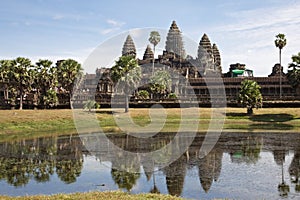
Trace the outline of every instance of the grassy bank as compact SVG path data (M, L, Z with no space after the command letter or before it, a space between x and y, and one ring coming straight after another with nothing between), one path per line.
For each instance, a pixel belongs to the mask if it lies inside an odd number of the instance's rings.
M181 122L189 126L198 125L198 131L206 131L210 123L223 123L221 119L225 118L223 130L232 131L242 129L248 131L263 131L267 130L300 132L300 108L265 108L256 110L253 116L245 115L245 108L226 108L226 112L219 113L215 115L212 114L213 109L205 108L195 108L200 114L196 114L188 109L181 109L176 108L172 109L165 109L166 121L161 130L163 132L177 132ZM21 136L26 137L63 134L72 133L76 133L72 110L0 110L0 140L12 138L13 139ZM122 131L117 124L114 117L123 119L125 114L122 109L118 110L114 110L114 115L112 115L112 111L108 109L100 109L96 111L96 116L103 130L109 132L120 132ZM146 126L152 123L149 113L149 109L130 109L129 115L134 123L141 126ZM88 116L95 116L84 111L81 116L83 121ZM185 119L181 119L182 111L185 115ZM212 116L217 121L211 121ZM88 122L85 127L89 127ZM129 130L132 127L128 125Z
M67 134L72 133L76 133L76 131L73 120L72 111L70 110L9 110L0 110L0 141L3 140L19 138L20 136L23 138L28 138L38 136L45 136Z
M81 199L98 200L141 200L145 199L149 200L153 199L168 200L177 200L182 198L180 198L168 195L154 194L140 194L132 195L122 192L118 191L114 191L112 192L92 192L86 193L64 194L60 194L49 196L40 195L36 196L15 197L1 196L0 195L0 200L72 200L83 200Z

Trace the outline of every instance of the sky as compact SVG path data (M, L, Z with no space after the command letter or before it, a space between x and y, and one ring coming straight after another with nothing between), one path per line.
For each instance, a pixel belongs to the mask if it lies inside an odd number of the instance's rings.
M84 64L97 48L102 48L102 57L106 57L105 48L109 46L108 41L113 43L114 38L119 38L120 44L113 48L116 55L121 55L121 49L127 33L132 33L135 42L140 38L135 38L136 30L148 31L155 30L167 31L174 19L185 37L197 44L205 32L213 43L216 43L221 53L223 72L227 72L230 64L237 63L244 63L250 69L254 70L254 76L266 76L271 73L273 65L279 62L278 48L274 45L275 36L279 33L286 34L287 43L282 52L282 63L285 72L292 56L300 52L300 1L296 0L225 0L212 0L208 1L200 0L164 0L141 1L135 0L111 0L107 1L93 0L86 1L82 0L0 0L1 4L0 11L0 59L13 59L19 56L28 57L34 62L40 59L49 59L55 62L59 59L72 58ZM115 54L108 63L88 67L84 70L89 73L93 73L97 67L108 67L114 60ZM164 49L166 38L162 38L156 55ZM137 46L143 51L148 42L146 37L143 44ZM138 53L139 57L143 53Z

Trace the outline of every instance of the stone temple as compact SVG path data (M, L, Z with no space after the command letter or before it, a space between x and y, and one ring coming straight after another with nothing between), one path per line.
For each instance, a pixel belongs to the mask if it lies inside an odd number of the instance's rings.
M255 80L260 85L264 101L264 105L282 104L283 105L295 103L297 99L299 106L300 94L299 89L293 88L289 83L286 74L282 72L282 97L280 100L280 70L284 69L276 63L268 77L254 77L252 70L246 68L245 64L235 63L237 64L231 64L228 72L223 72L221 54L216 44L211 42L207 34L204 33L199 42L197 57L194 58L186 53L182 33L174 20L170 27L166 38L165 49L156 59L150 45L147 46L141 59L137 58L143 74L142 81L146 84L138 89L131 95L131 106L142 106L159 102L165 102L172 106L172 101L166 95L157 99L153 98L146 100L140 100L136 94L139 90L147 90L147 81L151 73L153 58L155 65L155 71L166 70L176 71L181 76L178 78L172 78L172 83L171 92L179 96L181 103L188 102L194 102L200 105L207 106L211 105L211 94L223 96L221 99L225 97L227 105L238 105L237 98L241 83L245 78ZM94 94L96 101L105 106L110 104L112 95L117 95L114 90L114 84L110 77L110 68L98 68L95 75L87 74L82 87L84 91L89 91L81 101ZM135 57L137 54L133 38L128 34L123 46L121 55L125 56L129 55ZM224 86L223 93L216 83L221 81ZM98 84L90 84L95 82L95 78ZM87 77L93 77L91 80ZM151 92L148 87L148 91Z

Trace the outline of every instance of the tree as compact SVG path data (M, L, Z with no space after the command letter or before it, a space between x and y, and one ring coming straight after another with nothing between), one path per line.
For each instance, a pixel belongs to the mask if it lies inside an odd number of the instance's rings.
M43 97L43 101L44 105L52 107L57 106L57 105L59 101L57 96L56 91L50 88Z
M288 72L287 76L289 80L289 81L293 87L299 90L298 93L300 90L300 51L297 55L293 55L292 58L293 63L290 63L288 68L291 69Z
M170 93L168 96L168 98L172 99L176 99L177 97L178 96L174 93Z
M9 76L11 67L13 63L11 60L0 60L0 83L2 83L4 88L4 99L7 100L8 100L9 96L9 92L10 80Z
M49 105L52 106L57 104L57 98L56 93L54 89L57 85L57 68L52 66L52 61L48 60L42 60L40 59L36 64L35 72L37 73L35 83L35 88L37 91L38 96L39 100L39 104L45 107L45 106Z
M128 191L129 191L134 187L132 186L136 185L136 181L139 179L140 175L139 173L134 173L120 170L113 168L111 170L111 174L112 178L117 185L118 185L119 189L125 189Z
M128 112L129 108L129 98L130 92L137 84L140 81L141 77L141 69L137 61L134 57L130 56L121 56L116 62L115 60L115 64L111 69L111 77L115 84L119 84L122 88L125 95L125 112Z
M73 93L73 87L77 84L75 83L81 80L83 68L82 70L81 65L76 61L72 59L68 59L66 60L62 60L57 62L56 66L57 68L58 84L63 88L69 93L69 103L71 107L71 100Z
M150 34L149 41L152 45L153 43L153 56L152 71L152 76L154 73L154 63L155 57L154 59L155 55L155 48L158 43L159 43L161 38L160 39L160 35L159 32L155 31L152 31Z
M30 70L32 66L31 63L30 59L21 57L19 57L12 61L12 64L10 70L10 75L11 81L10 81L13 86L17 91L19 95L19 100L20 108L18 109L22 110L23 106L23 99L25 94L31 90L31 84L33 77L30 76Z
M241 89L238 97L239 101L242 105L247 107L247 113L249 114L253 114L253 108L257 108L262 106L262 96L260 91L261 87L255 81L251 80L243 80L241 84Z
M149 99L149 92L146 90L140 90L138 93L138 98L141 99L146 100L144 99Z
M286 44L287 42L284 34L278 33L280 34L276 35L275 44L276 47L279 48L279 56L280 72L280 98L282 98L282 76L281 61L281 51Z
M154 73L154 74L150 79L150 88L151 90L154 94L163 95L167 93L171 90L172 80L170 74L166 71L158 71Z

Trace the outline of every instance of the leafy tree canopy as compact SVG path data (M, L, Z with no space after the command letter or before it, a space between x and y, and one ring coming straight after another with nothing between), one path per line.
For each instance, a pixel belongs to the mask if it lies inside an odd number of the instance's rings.
M247 112L248 114L252 114L253 112L253 108L258 108L262 106L262 95L260 91L261 87L258 85L256 81L250 80L243 80L241 84L241 89L238 98L239 102L244 106L247 107Z

